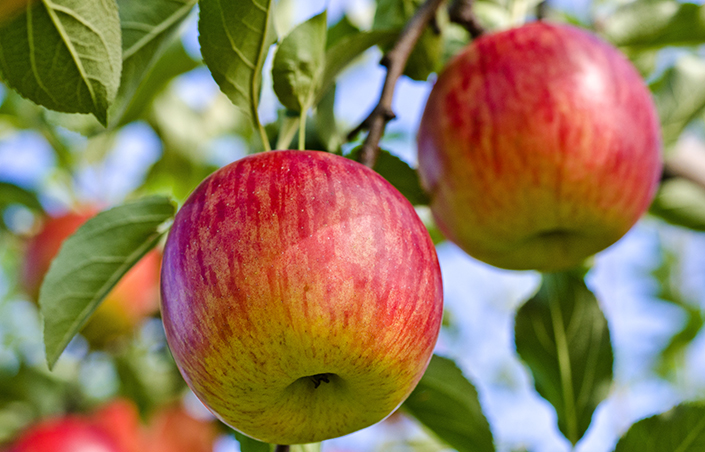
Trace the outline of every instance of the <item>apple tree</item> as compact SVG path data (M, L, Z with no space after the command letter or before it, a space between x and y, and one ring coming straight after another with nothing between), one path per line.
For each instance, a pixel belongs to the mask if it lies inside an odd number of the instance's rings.
M390 450L522 451L529 450L701 451L705 446L705 288L703 284L705 207L705 6L677 0L567 2L528 0L399 0L308 2L289 0L11 0L0 3L0 339L0 446L14 452L42 450L187 451ZM660 337L649 337L633 315L645 305ZM645 394L655 399L665 387L670 395L644 409L624 408ZM418 102L405 102L406 85L422 93ZM395 118L413 116L412 127L395 128ZM368 426L378 437L359 442ZM521 428L536 417L536 433ZM482 358L479 351L503 357L503 361ZM352 121L344 112L365 107ZM637 294L652 304L632 304Z

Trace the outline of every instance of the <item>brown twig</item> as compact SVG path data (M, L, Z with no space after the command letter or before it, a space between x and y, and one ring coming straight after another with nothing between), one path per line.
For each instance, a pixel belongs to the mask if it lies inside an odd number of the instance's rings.
M474 39L482 35L485 31L484 29L477 19L472 9L473 0L454 0L449 9L449 17L452 22L457 23L464 27L470 34L473 39Z
M423 32L435 16L436 12L444 0L427 0L418 10L405 26L393 48L385 55L380 63L387 68L387 73L378 104L364 121L348 135L350 140L361 131L365 129L369 131L361 149L359 161L372 169L379 153L379 142L383 135L387 122L395 118L392 108L392 103L396 82L402 74L411 53Z
M682 138L680 142L672 149L665 161L662 179L676 177L680 177L705 188L705 146L696 138L686 139Z
M290 446L288 445L277 445L275 449L275 452L289 452L290 450Z
M548 8L548 1L546 0L542 0L536 7L536 16L537 20L544 20L547 14Z

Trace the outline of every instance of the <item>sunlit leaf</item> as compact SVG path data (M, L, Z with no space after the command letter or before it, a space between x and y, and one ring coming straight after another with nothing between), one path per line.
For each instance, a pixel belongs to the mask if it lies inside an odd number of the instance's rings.
M495 450L489 424L482 411L475 388L464 376L462 372L452 360L434 355L422 379L407 400L403 403L403 408L436 434L440 438L460 452L491 452Z
M258 124L257 107L259 100L261 81L261 70L270 46L276 39L272 25L272 0L200 0L199 39L204 60L221 89L233 103Z
M110 120L112 124L118 124L129 105L139 86L150 69L168 47L176 36L180 26L196 4L198 0L117 0L119 10L122 33L122 50L123 66L120 86L115 103L110 111Z
M556 410L560 430L574 444L583 436L589 426L596 407L606 396L612 383L613 367L613 355L607 322L593 293L586 286L580 273L572 272L544 274L543 283L538 293L517 312L515 327L515 337L517 352L532 372L537 390Z
M39 302L44 321L44 338L47 360L50 367L54 365L69 342L121 278L149 251L154 247L165 232L163 228L165 223L173 218L176 209L169 199L161 197L150 197L116 207L99 214L82 225L74 234L64 241L58 254L52 262L40 289Z
M170 46L163 53L160 57L145 74L145 77L140 84L131 99L124 112L119 119L118 125L122 125L135 120L142 116L155 98L164 88L173 79L177 76L192 70L199 66L199 62L195 60L188 54L179 40L174 40Z
M321 82L324 70L327 26L326 13L324 12L313 17L295 28L282 40L277 49L272 68L273 88L281 103L287 108L292 111L305 113L312 105L315 94Z
M636 1L622 5L609 15L601 24L601 30L608 40L619 46L641 47L690 46L705 43L705 6L693 3L674 0Z
M122 66L121 33L117 6L114 1L92 0L42 0L0 28L0 74L5 82L25 97L50 109L74 113L92 113L103 125L107 124L108 108L115 98L118 90Z

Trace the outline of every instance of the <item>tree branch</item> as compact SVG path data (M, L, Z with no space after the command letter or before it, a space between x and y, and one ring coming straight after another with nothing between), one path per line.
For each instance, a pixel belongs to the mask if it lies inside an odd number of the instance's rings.
M373 167L379 153L379 142L383 135L387 122L395 118L392 104L396 82L402 74L411 53L426 27L433 20L436 12L444 0L427 0L418 10L405 26L393 48L383 57L380 63L387 68L387 73L378 104L364 121L349 134L349 140L366 128L369 131L360 153L360 162L369 167Z
M454 0L449 9L449 17L452 22L457 23L465 28L470 34L473 39L474 39L482 35L485 31L484 29L477 19L472 9L473 0Z
M275 452L289 452L290 450L290 446L288 445L277 445L275 449Z
M536 14L537 20L544 20L546 16L548 8L548 1L546 0L542 0L536 7Z
M678 177L685 179L700 186L705 189L705 145L697 138L682 137L668 155L664 163L663 178Z

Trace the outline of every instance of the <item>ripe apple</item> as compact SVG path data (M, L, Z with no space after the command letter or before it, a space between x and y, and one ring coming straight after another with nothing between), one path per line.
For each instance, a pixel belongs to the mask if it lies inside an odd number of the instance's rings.
M124 452L107 433L86 419L74 415L65 417L45 420L29 428L11 447L9 452Z
M553 271L572 267L621 238L648 208L656 189L661 171L661 141L659 123L651 96L640 76L619 51L589 33L571 26L537 22L513 29L480 37L458 54L441 73L429 97L418 131L419 170L422 182L432 198L431 208L440 230L467 253L487 263L503 268Z
M136 266L132 268L104 300L81 332L94 348L103 348L116 339L129 333L146 317L156 312L158 308L159 286L159 272L161 257L158 251L153 251L145 256ZM78 212L71 212L58 217L48 218L39 233L30 239L26 249L22 277L23 287L36 302L42 281L53 259L58 252L63 241L72 234L86 221L97 213L97 209L90 207Z
M169 346L185 380L197 396L221 420L246 435L269 443L296 444L316 442L362 429L385 418L410 394L427 366L439 332L442 313L442 284L436 253L428 233L410 203L381 176L354 161L330 154L310 151L273 151L246 157L213 173L194 191L176 216L165 246L162 268L162 314Z

